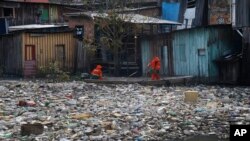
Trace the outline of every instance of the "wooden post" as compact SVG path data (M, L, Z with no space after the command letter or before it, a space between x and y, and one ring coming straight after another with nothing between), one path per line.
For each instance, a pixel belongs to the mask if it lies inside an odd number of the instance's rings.
M84 67L84 63L83 48L83 42L79 40L77 40L76 53L76 60L75 58L76 64L76 70L79 71L79 70L82 71Z
M88 69L87 70L88 67L87 66L88 62L87 64L87 59L86 54L87 56L87 50L85 45L84 47L82 42L82 47L83 51L82 49L83 53L83 57L82 55L83 59L83 70L85 73Z
M77 64L78 60L78 40L74 41L76 42L75 48L74 51L75 49L74 56L74 73L76 73L78 68L78 62Z

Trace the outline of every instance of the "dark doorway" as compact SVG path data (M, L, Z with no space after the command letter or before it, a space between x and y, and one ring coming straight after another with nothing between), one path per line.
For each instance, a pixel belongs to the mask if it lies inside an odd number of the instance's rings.
M34 76L36 73L36 58L35 45L25 45L25 54L24 69L24 76L27 77Z

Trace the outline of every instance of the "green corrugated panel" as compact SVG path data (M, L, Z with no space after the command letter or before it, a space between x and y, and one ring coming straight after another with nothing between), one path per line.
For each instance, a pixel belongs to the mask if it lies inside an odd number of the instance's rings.
M197 28L199 29L195 29L180 31L175 33L174 38L175 36L173 43L173 49L174 67L175 75L186 75L203 76L207 76L208 74L208 70L206 65L207 63L207 54L203 56L199 56L198 53L198 49L201 48L206 48L205 46L206 38L205 40L206 32L203 28Z
M218 77L218 67L214 61L227 53L233 52L237 46L232 38L232 29L229 27L217 27L208 27L198 28L174 32L173 49L173 55L174 69L175 75L190 75L202 77L211 77L215 78ZM199 55L199 49L205 49L204 55Z

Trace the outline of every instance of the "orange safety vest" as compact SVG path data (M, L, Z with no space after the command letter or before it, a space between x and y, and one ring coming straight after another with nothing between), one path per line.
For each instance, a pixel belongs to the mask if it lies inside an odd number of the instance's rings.
M150 62L149 66L154 70L160 70L160 59L157 57L156 57Z
M101 67L97 66L91 73L91 74L99 77L99 79L102 79L102 72Z

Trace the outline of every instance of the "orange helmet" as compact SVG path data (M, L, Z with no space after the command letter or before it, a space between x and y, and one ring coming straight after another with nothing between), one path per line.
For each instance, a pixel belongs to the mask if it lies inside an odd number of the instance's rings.
M159 57L154 57L154 60L159 61L160 61Z
M98 69L102 69L102 66L101 65L97 65L96 68Z

